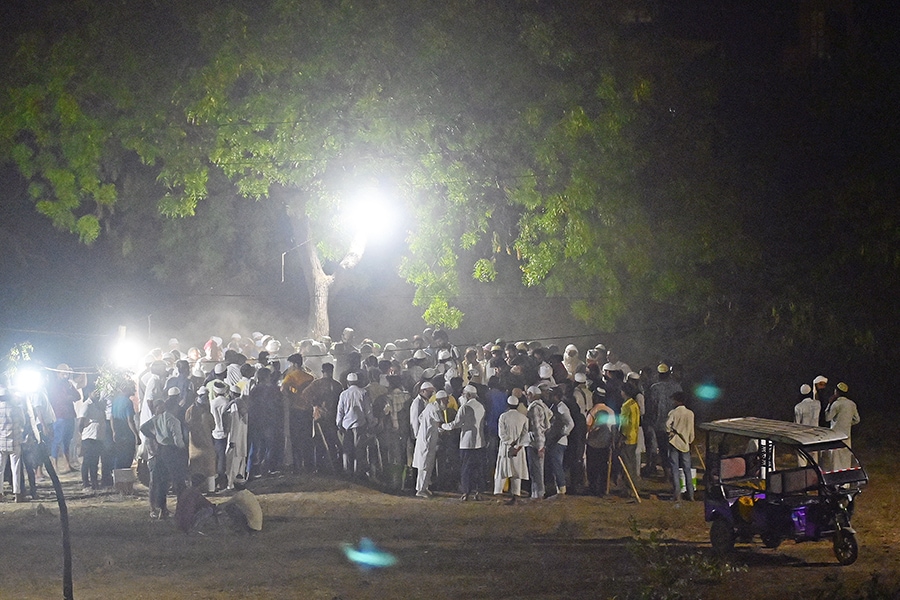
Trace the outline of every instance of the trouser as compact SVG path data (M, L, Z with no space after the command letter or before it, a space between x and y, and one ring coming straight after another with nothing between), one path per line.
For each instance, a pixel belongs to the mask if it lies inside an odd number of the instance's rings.
M217 484L218 485L224 488L226 479L226 461L227 439L218 439L214 438L213 441L216 457L216 462Z
M417 477L416 488L417 492L425 491L430 488L437 456L436 448L429 448L426 453L423 466L417 469Z
M639 462L637 452L637 444L623 444L621 447L621 451L620 455L629 475L635 487L639 487L641 479L640 477Z
M661 457L657 438L655 430L649 426L643 426L647 457L646 464L647 473L652 475L655 471L655 465L665 463L667 458Z
M108 433L102 443L100 461L101 459L100 481L103 486L110 487L113 485L113 477L112 473L116 449L113 441L111 438L111 426L110 421L106 421L106 425L105 429Z
M477 449L460 449L461 477L461 492L467 494L480 492L482 480L483 480L484 450L482 447Z
M667 477L671 477L671 467L668 455L668 450L670 447L668 440L668 433L664 430L655 430L657 445L659 456L659 461Z
M509 491L512 496L517 497L521 494L521 478L511 477L509 478ZM507 478L495 477L494 484L494 494L499 495L503 493L503 488Z
M166 510L166 497L170 486L174 485L174 492L177 497L185 488L184 475L180 465L184 455L176 446L159 445L155 456L151 459L150 470L150 504L152 509Z
M575 435L571 434L568 437L568 444L566 447L563 465L569 471L568 485L576 490L580 490L584 487L585 471L584 459L585 449L585 444L583 440L579 441Z
M366 459L366 450L365 446L367 439L367 430L365 426L359 426L345 431L343 445L343 463L345 472L349 474L364 474L367 468Z
M693 482L691 476L691 456L690 451L686 452L681 452L669 444L669 462L672 475L673 489L673 497L677 502L681 497L680 473L683 468L686 487L687 496L690 501L694 500L694 491Z
M296 471L313 471L314 467L314 449L312 409L306 410L291 409L290 414L291 421L290 426L291 442L293 453L293 466Z
M567 446L555 443L546 450L549 464L549 479L555 486L556 490L566 487L566 480L563 462Z
M0 451L0 493L2 493L3 485L3 479L6 468L7 462L10 462L11 476L11 480L12 490L14 494L21 494L21 480L22 470L21 451L17 449L10 451Z
M604 495L606 491L606 484L608 476L609 460L611 449L610 447L602 448L596 448L589 445L586 448L586 469L590 492L595 495Z
M132 433L129 431L126 433L120 433L115 441L113 445L113 452L112 469L130 469L134 461L136 450L136 441Z
M98 468L103 446L101 441L94 439L84 439L81 444L82 452L81 473L83 487L98 488Z
M51 455L54 459L58 459L60 455L65 455L68 461L69 457L69 446L73 438L75 419L57 419L53 424L53 440L51 448Z
M543 498L545 493L544 482L544 456L542 456L538 449L528 446L526 449L526 456L531 487L531 498Z

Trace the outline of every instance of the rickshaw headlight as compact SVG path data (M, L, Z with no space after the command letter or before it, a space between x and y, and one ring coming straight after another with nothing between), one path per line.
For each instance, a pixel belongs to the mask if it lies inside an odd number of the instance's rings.
M839 500L838 499L838 504L841 509L846 509L850 506L851 500L850 496L846 496L841 496Z

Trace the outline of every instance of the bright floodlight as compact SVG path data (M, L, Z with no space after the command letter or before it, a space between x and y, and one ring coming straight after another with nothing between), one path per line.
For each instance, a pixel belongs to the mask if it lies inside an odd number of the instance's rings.
M346 223L352 236L362 236L369 239L384 237L391 232L396 216L393 207L382 190L374 186L362 188L347 208L345 215Z
M112 351L111 358L114 365L119 368L126 369L133 369L139 365L142 354L138 344L132 340L128 339L119 339Z
M37 368L30 366L24 366L17 369L15 376L15 385L16 389L25 394L30 394L35 393L40 390L43 384L43 379L41 373Z

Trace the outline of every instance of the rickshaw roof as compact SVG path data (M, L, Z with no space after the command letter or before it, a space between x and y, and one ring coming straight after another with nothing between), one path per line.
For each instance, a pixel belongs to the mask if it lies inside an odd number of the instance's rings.
M751 417L745 417L719 420L700 424L699 429L760 439L767 439L775 442L805 446L810 445L845 440L848 436L841 432L827 428L797 424L791 422Z

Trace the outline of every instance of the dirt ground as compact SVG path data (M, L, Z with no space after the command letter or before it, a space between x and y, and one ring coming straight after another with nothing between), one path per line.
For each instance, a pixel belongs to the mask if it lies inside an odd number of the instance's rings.
M138 486L134 498L111 492L91 496L82 493L75 474L63 475L71 520L75 599L246 598L362 599L380 598L633 598L652 590L651 564L637 558L629 517L633 517L643 534L660 529L668 551L703 558L709 555L708 526L703 520L702 502L676 504L664 498L664 482L648 482L640 505L623 494L607 498L569 496L561 499L507 505L499 501L463 502L449 493L427 500L391 494L330 477L271 477L250 483L266 515L263 531L251 534L210 523L201 533L182 534L171 521L150 521L146 487ZM740 545L732 563L736 568L717 581L688 581L682 597L757 599L851 597L875 574L893 585L900 574L900 535L895 510L900 492L896 450L860 453L872 480L859 499L854 522L860 541L859 561L847 568L837 565L828 542L797 544L788 541L774 551L760 545ZM47 482L39 487L39 501L22 504L0 503L0 600L61 598L62 560L58 512L52 490ZM399 559L396 567L363 571L346 560L340 545L357 542L365 536Z

